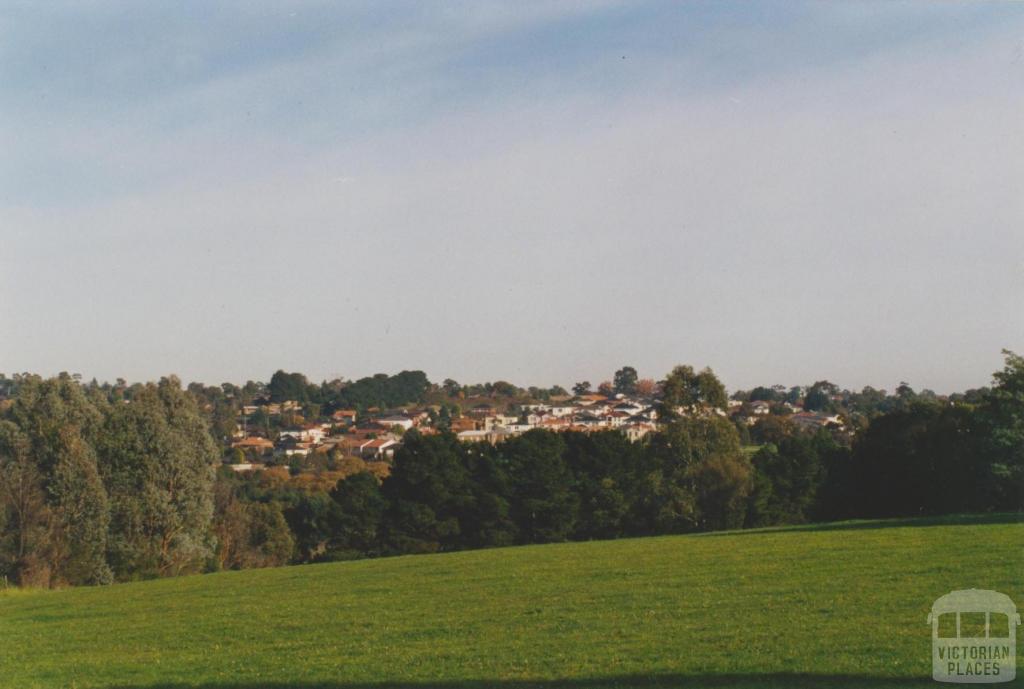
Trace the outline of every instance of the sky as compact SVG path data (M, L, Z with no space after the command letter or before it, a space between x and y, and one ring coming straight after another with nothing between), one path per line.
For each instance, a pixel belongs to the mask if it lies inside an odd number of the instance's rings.
M465 383L505 379L523 386L601 382L625 364L656 380L680 363L712 367L730 389L828 379L844 387L894 388L902 381L943 393L985 385L1002 365L1001 349L1024 350L1024 4L902 2L516 2L219 3L7 2L0 10L0 371L148 380L171 373L208 383L267 379L279 368L322 379L415 369Z

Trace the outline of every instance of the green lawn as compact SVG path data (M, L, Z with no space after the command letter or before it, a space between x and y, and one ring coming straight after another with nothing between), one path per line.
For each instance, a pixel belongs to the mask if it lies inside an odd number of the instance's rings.
M357 687L649 687L931 687L928 612L933 599L955 588L999 589L1024 605L1024 525L1010 515L1002 518L853 523L815 527L526 547L229 573L55 592L10 592L0 595L0 687L316 687L353 689Z

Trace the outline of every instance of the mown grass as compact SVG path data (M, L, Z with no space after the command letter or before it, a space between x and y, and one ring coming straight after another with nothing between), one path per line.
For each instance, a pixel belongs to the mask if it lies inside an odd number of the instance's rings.
M817 527L539 546L218 574L98 588L0 595L0 687L288 687L350 689L361 687L524 688L529 687L931 687L928 614L932 600L950 590L971 587L997 589L1024 603L1024 527L1014 515L997 518L882 523L864 522Z

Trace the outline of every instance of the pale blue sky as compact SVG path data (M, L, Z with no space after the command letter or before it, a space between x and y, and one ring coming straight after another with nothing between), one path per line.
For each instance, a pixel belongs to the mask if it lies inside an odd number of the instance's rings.
M600 381L626 363L657 379L676 363L713 366L730 388L830 379L846 387L911 385L949 391L986 384L1004 346L1024 351L1024 5L1007 3L207 3L24 3L0 5L0 371L78 371L89 377L147 379L171 372L210 383L268 378L275 369L302 370L315 379L422 368L435 380L511 380L523 385Z

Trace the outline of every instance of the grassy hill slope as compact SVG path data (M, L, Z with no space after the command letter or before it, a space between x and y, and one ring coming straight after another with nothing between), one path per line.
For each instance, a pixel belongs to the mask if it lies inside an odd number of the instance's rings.
M930 522L866 522L819 527L552 545L239 572L54 592L8 592L0 596L0 687L331 687L573 687L732 686L882 687L931 686L928 613L932 600L955 588L999 589L1024 605L1024 525L1011 517Z

